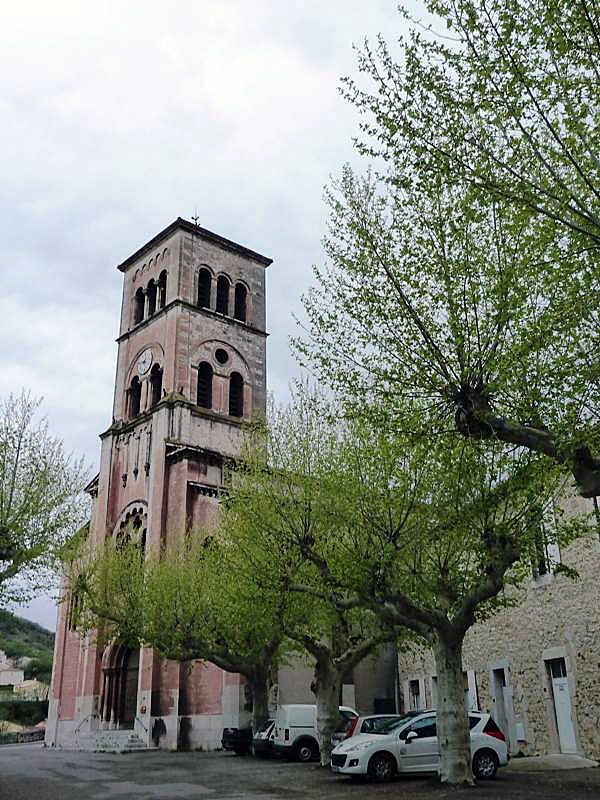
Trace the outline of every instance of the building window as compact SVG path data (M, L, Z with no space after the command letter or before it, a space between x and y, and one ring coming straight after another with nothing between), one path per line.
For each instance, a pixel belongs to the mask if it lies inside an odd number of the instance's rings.
M146 511L142 508L133 508L125 517L120 524L116 534L116 541L117 547L121 547L126 544L132 541L139 546L141 551L145 551L147 533L146 522Z
M129 391L129 416L132 420L140 414L141 394L141 384L139 379L136 375L132 380Z
M227 351L222 348L218 348L215 352L215 358L219 364L223 365L226 364L229 358Z
M238 372L233 372L230 377L229 392L229 415L236 417L243 417L243 400L244 384L242 376Z
M154 364L151 371L150 378L150 388L151 398L150 407L155 406L160 401L162 394L162 389L163 371L158 364Z
M136 325L142 321L144 317L144 312L145 298L143 289L139 288L136 292L134 298L133 324Z
M431 707L435 709L437 706L438 689L437 680L437 676L433 675L431 678Z
M229 296L230 284L228 278L224 275L219 275L217 282L217 289L216 312L226 315L229 313Z
M213 372L211 365L207 362L203 362L199 365L198 372L197 399L197 404L202 407L209 409L212 409L212 394Z
M560 547L556 541L554 521L554 514L552 505L543 510L539 510L534 513L531 529L531 564L533 577L538 578L552 574L556 566L561 560Z
M420 682L417 678L416 680L409 680L409 700L410 710L419 710L423 707L422 704L422 700L420 690Z
M247 292L246 288L243 284L239 283L235 285L234 306L234 315L235 319L245 322L247 313Z
M547 667L551 678L567 678L566 664L564 658L554 658L546 661Z
M157 288L154 280L151 280L148 285L146 295L147 293L148 307L148 317L152 316L156 311L157 295Z
M209 270L205 268L199 270L198 283L198 306L202 308L210 308L211 300L211 292L212 276Z
M159 276L158 287L158 308L161 309L165 307L166 303L167 276L167 273L164 269Z

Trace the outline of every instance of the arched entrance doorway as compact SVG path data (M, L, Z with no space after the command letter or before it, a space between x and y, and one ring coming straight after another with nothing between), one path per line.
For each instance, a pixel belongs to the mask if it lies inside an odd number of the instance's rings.
M139 650L132 650L123 645L112 645L104 651L102 662L102 692L100 706L100 715L103 726L107 728L133 729L136 714L139 665Z

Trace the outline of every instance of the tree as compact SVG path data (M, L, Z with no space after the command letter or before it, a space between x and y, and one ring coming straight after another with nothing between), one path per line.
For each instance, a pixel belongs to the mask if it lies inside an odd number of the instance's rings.
M364 391L397 400L419 399L435 412L422 423L428 433L451 427L461 436L492 438L547 455L571 471L584 497L600 494L599 427L599 353L597 288L600 269L598 126L598 11L585 0L522 3L518 0L430 0L425 7L447 24L451 41L414 27L396 57L381 39L375 51L365 44L359 66L370 83L365 89L348 79L343 91L365 116L360 152L378 158L379 173L357 180L348 168L330 192L331 222L326 248L330 263L316 274L321 286L306 299L310 335L299 348L324 377L359 398Z
M199 658L212 662L226 671L241 674L246 680L252 696L252 727L255 732L263 727L269 716L269 692L273 673L295 649L286 637L284 619L287 609L288 599L279 582L262 583L249 574L243 553L230 541L221 541L218 532L211 534L210 544L194 542L181 550L169 551L153 566L147 582L144 601L146 622L144 634L145 642L169 658L184 662Z
M252 727L257 731L268 719L268 696L271 674L291 649L285 638L282 619L287 599L277 584L261 587L247 578L238 551L213 536L207 545L206 533L197 531L187 540L159 555L150 552L147 557L136 538L130 535L118 542L108 541L100 551L92 552L80 549L72 553L67 567L67 589L78 598L74 623L82 634L93 631L101 642L118 641L133 647L146 646L154 648L161 656L181 662L208 661L229 672L238 673L245 677L252 693Z
M83 555L76 550L69 569L71 591L78 596L76 625L82 632L98 629L103 639L113 638L127 644L151 646L166 657L181 661L202 658L246 677L253 694L253 728L261 727L268 715L268 689L270 673L296 651L304 649L316 660L313 686L317 707L317 728L322 764L329 765L332 734L338 725L342 681L362 659L399 635L392 626L380 622L371 608L343 607L325 593L322 574L308 555L312 541L325 530L332 541L340 531L332 508L343 504L338 497L338 432L317 401L302 392L290 409L272 412L268 426L258 425L249 431L241 456L229 476L217 529L191 532L189 540L157 556L143 554L135 540L107 543L102 552Z
M61 440L51 436L46 421L35 420L40 403L24 392L18 397L10 396L0 403L0 603L23 602L50 586L52 579L52 570L60 547L85 521L89 510L81 492L87 479L83 461L77 461L65 453Z
M345 535L330 538L325 530L305 551L323 577L322 593L340 608L363 608L371 610L384 624L393 627L404 626L433 648L438 682L437 728L441 759L441 780L450 783L473 783L468 724L464 703L462 647L466 631L511 600L504 590L520 580L531 567L540 533L543 515L558 488L559 470L537 454L505 454L501 447L483 443L480 447L452 438L432 446L431 442L386 437L364 426L348 438L344 459L346 470L337 472L339 505L331 509ZM561 523L544 535L565 543L581 529L576 522Z
M48 653L43 655L35 657L25 665L24 674L25 679L35 679L49 686L51 682L53 659L52 654Z
M334 509L345 503L340 494L340 433L323 402L300 385L287 409L272 409L266 425L257 427L245 444L239 466L231 476L229 494L220 529L247 569L246 579L256 582L262 588L277 586L287 599L287 609L281 620L287 637L301 646L315 659L313 690L316 696L317 726L321 764L329 766L332 734L339 725L339 706L344 678L367 656L375 652L384 643L398 639L398 632L393 625L380 622L370 608L345 606L339 593L331 595L326 591L327 578L314 560L314 542L325 539L332 543L344 533Z

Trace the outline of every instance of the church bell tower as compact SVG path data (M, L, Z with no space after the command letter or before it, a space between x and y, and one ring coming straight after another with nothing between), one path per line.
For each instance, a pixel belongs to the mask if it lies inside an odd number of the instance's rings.
M246 422L265 412L266 388L265 270L272 260L179 217L118 266L124 278L112 425L102 435L100 472L87 488L94 500L89 535L96 546L134 527L148 552L172 545L190 529L215 523L225 461L237 455ZM52 746L81 747L122 731L148 745L176 748L184 730L188 746L214 747L223 727L238 724L244 703L239 677L228 675L212 665L195 662L193 668L158 658L152 650L132 651L114 644L101 650L92 638L83 642L69 624L69 602L60 606L46 743Z

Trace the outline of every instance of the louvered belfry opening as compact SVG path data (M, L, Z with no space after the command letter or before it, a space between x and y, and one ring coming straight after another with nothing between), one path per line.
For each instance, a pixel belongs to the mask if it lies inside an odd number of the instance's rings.
M217 290L216 311L227 316L229 312L229 294L230 284L228 278L223 275L219 275L217 282Z
M235 285L234 312L234 318L245 323L247 316L247 289L243 284L239 283Z
M202 362L199 366L198 371L197 402L198 405L205 408L210 409L212 408L212 394L213 370L210 364L206 362Z
M151 371L150 379L151 401L151 407L155 406L160 401L162 393L163 370L161 368L158 364L154 364Z
M148 316L152 316L156 312L157 300L157 287L155 282L152 279L148 284L147 290L148 306Z
M209 270L205 268L201 268L198 274L198 306L202 308L210 308L212 276Z
M132 419L138 416L140 412L141 394L141 384L139 379L136 375L132 380L129 391L129 418Z
M238 372L233 372L230 377L229 396L229 415L236 417L243 417L243 397L244 385L242 376Z
M143 320L144 316L145 296L142 288L138 288L135 294L134 301L133 320L133 324L136 325L140 323Z

